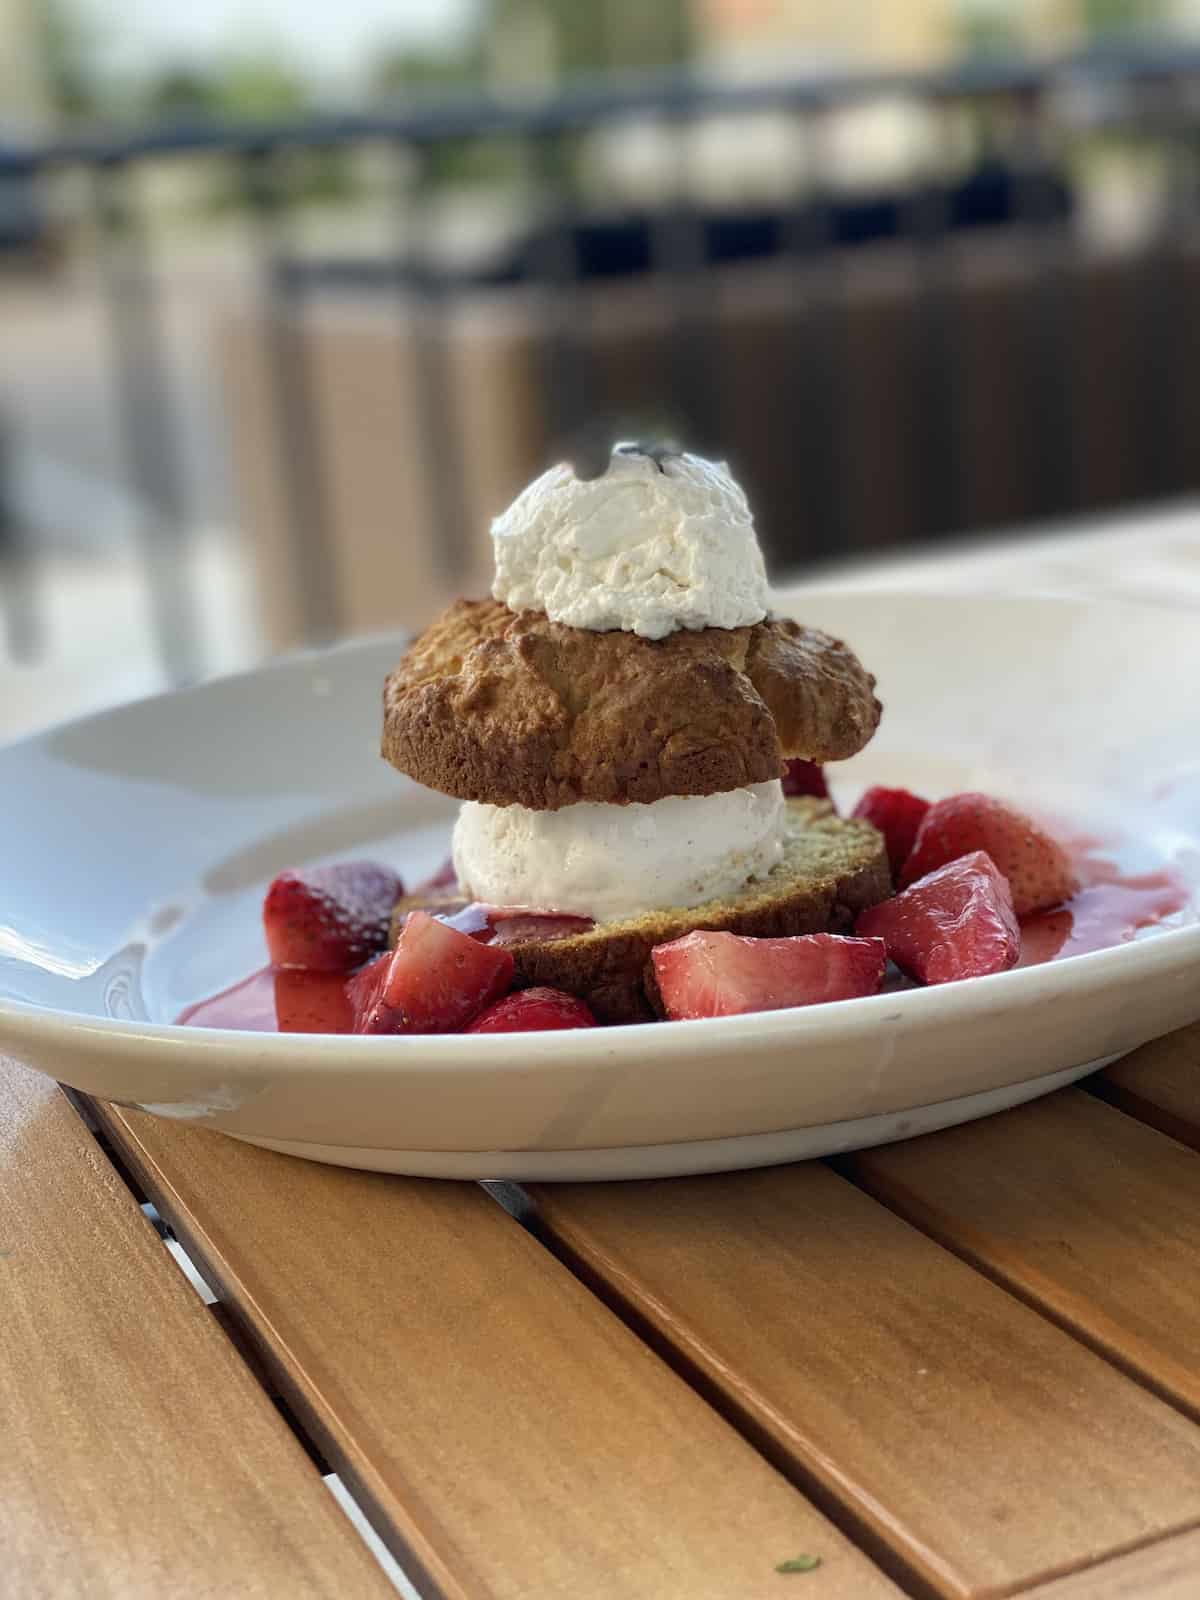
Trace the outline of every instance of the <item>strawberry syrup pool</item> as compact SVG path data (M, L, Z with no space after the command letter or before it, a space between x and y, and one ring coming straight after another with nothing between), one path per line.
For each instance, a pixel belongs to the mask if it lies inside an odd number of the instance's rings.
M1175 917L1192 904L1192 892L1181 876L1167 868L1141 872L1124 870L1101 840L1080 837L1069 843L1081 886L1079 892L1062 907L1022 919L1021 968L1055 961L1127 943ZM349 1006L343 1004L345 980L341 975L279 970L267 966L220 992L188 1007L176 1019L182 1025L273 1032L352 1032ZM897 974L889 989L915 987Z

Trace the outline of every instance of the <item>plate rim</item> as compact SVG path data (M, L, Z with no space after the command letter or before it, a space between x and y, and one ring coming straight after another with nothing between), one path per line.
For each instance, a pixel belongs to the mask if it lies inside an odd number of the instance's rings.
M582 1064L622 1052L654 1026L654 1055L724 1052L738 1036L773 1042L814 1033L850 1036L888 1020L900 1006L903 1021L964 1024L974 1015L1054 998L1063 988L1077 992L1103 988L1114 965L1129 982L1143 972L1181 970L1200 961L1200 922L1161 929L1151 936L1052 962L952 983L861 997L851 1007L841 1001L731 1016L677 1021L668 1029L644 1023L537 1034L371 1036L325 1033L276 1033L246 1029L214 1028L69 1011L0 995L0 1024L40 1044L77 1045L81 1032L124 1042L133 1053L168 1048L202 1054L225 1051L233 1068L251 1072L285 1056L291 1071L324 1071L332 1043L354 1055L356 1068L370 1061L382 1069L445 1070L468 1052L473 1066L482 1058L497 1069L562 1066L564 1056ZM201 696L215 689L315 666L336 656L404 646L413 630L383 628L321 646L302 647L201 683L161 691L55 723L0 746L0 759L15 755L61 733L169 701ZM987 605L1026 612L1029 603L1078 612L1130 611L1155 620L1182 614L1141 597L1071 595L1036 588L973 592ZM944 605L948 592L916 583L879 590L818 582L772 586L772 598L787 614L806 601L890 606L899 598Z
M1009 1008L999 997L1011 995L1010 1005L1053 999L1059 989L1102 988L1109 970L1119 962L1126 981L1135 956L1141 971L1182 968L1200 960L1199 923L1065 959L949 983L860 997L851 1008L845 1000L719 1017L680 1020L665 1031L659 1023L628 1023L575 1031L482 1035L482 1048L498 1065L529 1067L570 1053L574 1060L598 1058L644 1036L648 1027L667 1050L694 1054L702 1040L721 1051L738 1035L749 1031L774 1043L794 1033L799 1044L807 1032L851 1034L885 1021L927 1021L927 1011L946 1024L965 1023L982 1010ZM126 1040L140 1050L168 1045L209 1053L224 1045L264 1057L286 1055L292 1068L322 1068L332 1042L366 1061L419 1066L421 1055L437 1061L439 1072L454 1064L454 1055L468 1050L475 1061L480 1053L481 1036L456 1033L382 1036L327 1033L289 1033L206 1027L77 1013L0 997L0 1022L28 1023L28 1036L66 1044L83 1032Z

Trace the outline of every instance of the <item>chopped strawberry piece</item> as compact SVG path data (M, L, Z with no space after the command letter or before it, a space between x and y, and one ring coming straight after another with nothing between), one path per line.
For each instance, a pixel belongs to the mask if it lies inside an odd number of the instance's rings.
M696 931L652 950L653 970L666 1014L673 1019L719 1016L815 1004L873 994L881 987L887 963L883 942L872 938L846 938L825 934L777 938L743 937L724 932Z
M563 938L590 931L595 925L593 919L569 914L538 911L519 907L497 907L478 902L453 901L439 905L431 902L428 907L430 913L454 928L484 943L505 946L532 939L545 940Z
M882 939L889 957L901 970L929 985L1000 972L1015 965L1020 955L1020 932L1008 884L988 854L977 851L951 862L923 878L893 898L863 912L856 922L857 933Z
M353 1031L354 1013L347 992L347 981L343 974L311 971L295 968L280 968L274 973L274 994L278 1031L297 1033L348 1033Z
M595 927L594 920L588 917L571 914L498 908L490 908L493 925L491 942L495 945L504 946L531 940L544 941L562 939L589 932Z
M828 799L829 793L821 764L803 758L787 759L782 780L783 794L788 797L807 796Z
M865 791L852 812L852 817L864 819L872 824L883 834L893 875L897 877L911 852L918 830L930 806L928 801L904 789L873 786Z
M406 921L395 948L355 975L348 986L355 1017L355 1031L366 1033L397 1032L416 1033L451 1032L460 1030L509 988L515 965L508 950L495 949L419 910Z
M350 1031L360 1034L388 1033L404 1031L402 1018L398 1016L384 1003L383 994L390 967L391 951L386 951L376 957L345 981L347 1000L351 1011L352 1023Z
M556 1030L593 1027L597 1026L596 1019L587 1005L580 999L563 991L547 987L533 987L507 996L491 1006L467 1026L467 1033L491 1033Z
M400 879L386 867L370 862L351 862L330 866L282 872L270 885L263 904L263 922L271 962L276 966L322 972L348 972L386 946L392 906L403 891Z
M1078 891L1079 883L1065 850L1040 827L1015 808L981 793L956 794L933 804L923 820L900 881L905 887L950 861L974 852L985 851L1008 882L1018 917L1061 904Z

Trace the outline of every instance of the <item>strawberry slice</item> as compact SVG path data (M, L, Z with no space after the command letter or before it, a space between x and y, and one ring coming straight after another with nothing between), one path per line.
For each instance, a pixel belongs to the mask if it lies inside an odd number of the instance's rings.
M403 890L400 878L383 865L364 861L288 871L278 875L269 887L263 904L263 924L272 965L321 972L348 972L386 946L392 908Z
M589 932L595 927L594 920L586 916L512 908L493 908L489 908L492 924L492 945L504 946L535 939L541 941L561 939Z
M548 987L533 987L507 996L491 1006L467 1026L467 1033L492 1033L557 1030L594 1027L598 1025L589 1007L580 999L563 991Z
M866 819L883 834L893 875L897 878L912 849L917 833L930 805L928 801L904 789L873 786L864 792L851 814L855 818Z
M815 1004L873 994L881 987L887 963L883 942L872 938L846 938L825 934L778 938L743 937L724 932L696 931L652 950L652 964L666 1015L673 1019L720 1016Z
M978 850L941 867L891 899L865 911L857 920L856 933L882 939L892 961L904 972L930 985L1003 971L1015 965L1020 955L1021 938L1009 885L988 854Z
M807 796L828 799L829 793L821 764L802 758L786 760L782 782L783 794L788 797Z
M935 802L922 821L910 856L904 868L900 884L905 887L952 860L980 850L988 854L1009 885L1017 917L1058 906L1077 892L1079 885L1066 851L1029 817L1005 803L982 794L966 792Z
M345 976L339 973L314 972L295 968L281 968L274 972L274 997L277 1026L280 1032L345 1034L353 1031L354 1015L348 995Z
M502 946L534 939L545 940L564 938L591 931L595 924L593 919L577 915L536 910L520 907L498 907L479 902L450 901L440 903L430 902L427 909L440 920L482 942Z
M385 953L352 978L347 986L357 1033L429 1033L458 1031L506 992L512 980L515 965L509 951L493 948L419 910L409 916L394 950Z

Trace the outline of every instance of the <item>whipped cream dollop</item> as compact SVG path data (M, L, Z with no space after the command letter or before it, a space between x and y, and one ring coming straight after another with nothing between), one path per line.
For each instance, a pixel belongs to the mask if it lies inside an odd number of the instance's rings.
M626 630L654 640L680 629L731 628L760 622L767 612L767 579L746 496L725 465L693 455L618 444L603 475L581 480L569 464L557 465L532 482L491 526L496 565L493 596L515 610L538 610L560 623L595 631Z
M739 893L751 879L763 879L781 860L787 811L779 780L703 797L669 797L647 804L621 805L583 802L551 812L465 801L453 832L453 861L463 892L481 902L584 915L603 923L671 907L691 907Z

